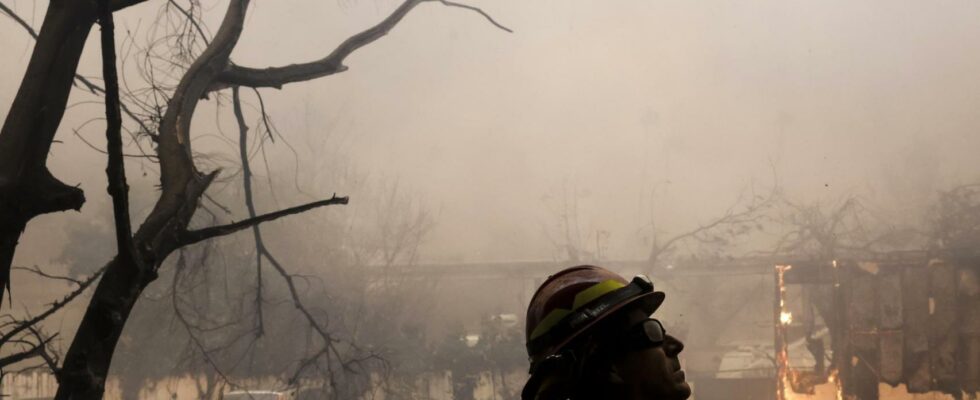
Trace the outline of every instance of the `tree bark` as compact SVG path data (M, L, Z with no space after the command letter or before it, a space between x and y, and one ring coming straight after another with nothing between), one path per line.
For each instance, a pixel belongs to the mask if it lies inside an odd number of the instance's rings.
M55 398L60 400L67 399L102 399L105 388L105 383L113 352L120 336L124 325L142 289L148 281L140 272L136 265L126 263L117 258L110 262L87 309L82 323L70 347L59 375L60 384Z
M88 1L52 0L48 8L25 74L0 133L0 302L4 290L10 287L9 276L11 264L18 239L29 220L41 214L80 208L84 202L83 192L78 188L66 185L51 175L45 164L56 131L63 116L84 44L96 16L95 3Z

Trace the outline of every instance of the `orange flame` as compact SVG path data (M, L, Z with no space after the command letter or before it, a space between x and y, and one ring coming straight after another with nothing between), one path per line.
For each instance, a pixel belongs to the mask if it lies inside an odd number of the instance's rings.
M786 291L784 276L786 271L793 267L787 265L776 265L776 278L778 302L778 308L777 313L779 321L776 323L775 330L776 353L775 357L776 365L776 400L786 400L786 387L791 386L789 378L789 370L787 336L787 327L792 321L792 314L787 310L785 301Z

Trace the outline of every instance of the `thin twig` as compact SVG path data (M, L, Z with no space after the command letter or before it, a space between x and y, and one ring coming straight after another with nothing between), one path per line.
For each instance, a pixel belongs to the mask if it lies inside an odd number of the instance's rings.
M457 7L466 9L477 12L486 18L490 23L503 30L509 33L513 33L513 30L510 29L494 20L491 16L480 8L464 4L456 3L451 1L445 0L438 0L443 4L447 6L453 7Z
M30 272L35 274L44 278L59 280L63 280L80 286L82 282L76 279L66 276L56 275L50 274L45 272L35 265L31 268L18 266L14 266L10 269L15 270L20 270Z
M7 342L21 332L34 326L59 310L76 298L83 292L105 272L107 266L104 266L80 283L78 287L60 300L56 301L46 310L40 314L30 319L21 323L13 329L0 337L0 346Z
M206 45L211 45L207 36L204 32L197 19L193 17L193 15L182 7L174 0L168 0L169 3L179 10L196 29L198 33Z
M252 174L247 152L247 134L248 130L242 110L238 85L232 88L233 104L233 110L240 132L239 139L240 161L241 162L245 204L250 218L257 215L254 203L251 180ZM262 262L264 247L259 226L255 224L252 229L255 244L257 250L255 255L256 261L256 297L255 301L257 325L256 336L260 337L264 334L262 268Z
M252 88L258 99L259 103L262 120L269 138L275 144L275 140L268 116L266 112L265 106L263 98L261 94L257 88Z
M171 289L172 303L173 309L176 316L181 323L185 330L191 340L201 353L205 360L224 381L233 387L239 386L228 378L222 370L212 358L209 352L199 338L193 332L190 324L180 309L177 296L179 279L186 266L186 260L182 248L179 253Z

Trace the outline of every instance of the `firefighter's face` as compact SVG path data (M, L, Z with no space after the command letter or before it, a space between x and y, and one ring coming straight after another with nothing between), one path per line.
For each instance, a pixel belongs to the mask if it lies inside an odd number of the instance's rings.
M691 396L691 389L685 378L685 374L681 367L678 356L684 347L680 341L672 336L667 335L663 345L625 353L614 360L613 367L617 375L621 378L630 399L684 400ZM630 310L624 321L625 327L632 326L643 321L649 317L639 308Z

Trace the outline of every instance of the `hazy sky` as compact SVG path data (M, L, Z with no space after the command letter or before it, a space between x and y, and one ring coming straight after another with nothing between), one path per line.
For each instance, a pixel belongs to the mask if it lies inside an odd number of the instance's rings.
M681 230L720 212L752 181L761 187L771 184L773 170L789 195L802 200L830 200L856 192L895 209L919 205L938 188L978 178L980 129L980 3L973 1L685 1L485 0L472 2L515 31L512 35L495 28L477 14L431 2L420 6L386 37L350 56L345 74L262 92L283 133L301 148L301 162L311 162L312 153L352 159L355 168L373 178L397 179L438 213L437 226L423 250L427 260L549 259L553 253L543 231L557 220L553 209L565 192L578 199L583 239L596 229L609 230L608 251L615 258L643 256L638 227L651 216L651 192L656 192L654 213L667 229ZM389 0L343 1L255 0L234 60L241 65L264 66L318 59L347 36L383 18L397 3ZM104 160L83 146L67 130L101 111L97 104L70 109L52 159L55 175L70 183L81 182L91 202L104 202ZM11 21L1 17L0 112L6 114L30 54L31 40ZM151 0L117 16L117 26L144 30L163 2ZM81 72L99 74L97 41L90 41ZM22 0L14 2L23 15L40 23L43 4ZM203 0L213 29L225 7L224 1ZM47 217L32 227L26 241L58 227ZM323 195L346 190L316 185L308 191ZM213 115L198 113L199 124L213 130ZM101 143L101 127L93 127L87 134ZM330 140L308 140L305 135L330 136Z

